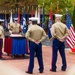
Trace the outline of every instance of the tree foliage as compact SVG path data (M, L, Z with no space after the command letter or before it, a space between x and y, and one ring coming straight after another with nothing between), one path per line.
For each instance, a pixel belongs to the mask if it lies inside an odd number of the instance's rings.
M64 15L66 12L66 7L71 15L72 15L73 9L73 5L74 7L73 3L75 3L75 0L38 0L38 5L39 3L40 7L42 7L44 3L45 14L49 14L50 10L50 6L52 2L52 9L54 10L52 10L54 14L56 11L56 7L58 3L59 10L59 14L60 13Z
M75 9L74 8L75 4L75 0L38 0L38 3L40 7L43 7L44 5L45 14L49 15L50 10L50 6L52 2L52 11L54 15L56 12L56 8L58 4L58 8L59 14L65 15L63 17L64 23L65 21L66 17L65 19L66 11L66 7L68 10L68 12L71 16L71 18L74 24L73 25L75 25ZM46 18L47 21L48 19L48 17L44 17ZM73 20L72 18L73 16ZM75 26L74 26L74 27L75 27Z

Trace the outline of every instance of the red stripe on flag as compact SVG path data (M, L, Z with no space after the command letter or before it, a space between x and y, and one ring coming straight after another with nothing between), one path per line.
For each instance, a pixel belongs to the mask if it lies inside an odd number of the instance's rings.
M66 41L70 48L72 49L74 44L69 36L68 36Z
M53 20L52 9L52 3L50 7L49 19Z
M71 24L70 30L70 32L69 37L68 35L66 41L68 45L71 49L74 47L75 42L74 29L72 25Z
M20 23L20 12L18 10L18 23Z

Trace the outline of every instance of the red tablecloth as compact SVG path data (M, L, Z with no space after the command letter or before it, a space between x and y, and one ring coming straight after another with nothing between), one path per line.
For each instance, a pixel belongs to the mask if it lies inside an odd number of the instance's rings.
M4 52L6 52L8 54L12 54L12 39L7 37L6 37L4 41Z

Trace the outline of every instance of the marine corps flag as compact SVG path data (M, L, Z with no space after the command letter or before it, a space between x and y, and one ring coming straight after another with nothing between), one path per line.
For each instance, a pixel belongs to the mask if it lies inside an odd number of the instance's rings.
M21 17L22 21L22 27L23 33L26 33L27 29L26 20L26 13L25 11L23 15L22 13L22 19Z

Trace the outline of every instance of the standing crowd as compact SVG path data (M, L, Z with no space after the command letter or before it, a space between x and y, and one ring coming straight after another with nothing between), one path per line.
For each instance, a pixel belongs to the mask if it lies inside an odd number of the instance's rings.
M38 59L39 68L39 72L42 73L43 73L44 69L43 59L42 52L42 44L41 42L46 39L47 36L46 33L42 27L41 27L37 24L38 18L32 17L30 18L29 19L29 24L27 32L26 31L25 36L29 41L30 56L30 57L28 69L26 72L26 73L31 74L33 73L34 65L34 57L36 53L37 61ZM55 72L56 72L57 65L56 67L57 58L58 54L57 56L58 50L60 54L62 59L62 64L61 69L62 71L66 71L67 65L66 61L65 48L64 42L66 38L69 34L69 31L67 27L64 23L61 22L61 19L62 15L60 14L55 14L55 22L52 26L52 37L53 41L52 50L52 62L51 66L52 64L50 71ZM10 33L15 34L19 34L17 33L22 32L21 26L18 24L17 23L15 19L15 23L11 24L8 25L8 30L9 28ZM3 27L3 21L4 20L0 21L0 59L3 60L4 58L2 56L2 51L3 37L4 32Z

